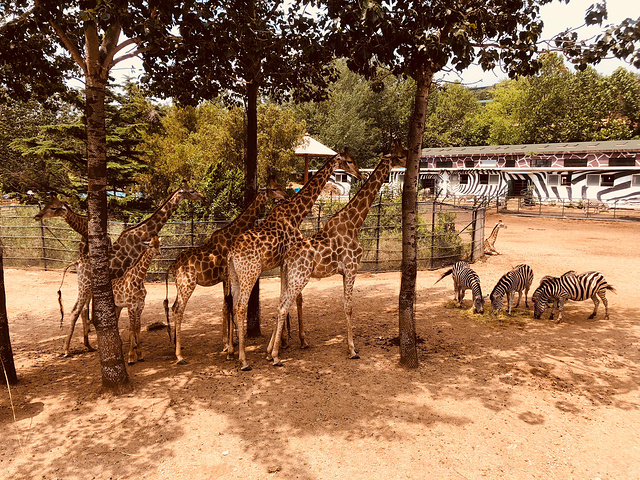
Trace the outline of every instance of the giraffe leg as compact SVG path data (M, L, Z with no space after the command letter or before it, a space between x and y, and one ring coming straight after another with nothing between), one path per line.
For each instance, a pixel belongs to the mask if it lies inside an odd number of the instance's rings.
M133 365L136 361L136 355L135 351L136 345L136 338L135 331L136 333L135 325L136 321L135 318L136 314L134 306L128 306L129 326L129 341L128 364Z
M231 341L233 341L233 328L231 323L232 319L231 315L233 307L229 305L229 299L231 294L229 285L227 281L223 281L223 293L222 318L222 340L223 348L222 352L224 353L228 351L228 342L231 335Z
M189 276L177 274L176 277L176 288L177 290L176 299L171 309L173 316L172 322L174 331L174 335L176 363L180 365L184 365L188 363L181 354L181 327L185 309L188 301L194 290L196 285L195 278L189 278Z
M90 292L84 290L78 294L80 294L73 308L71 315L71 323L70 330L68 334L65 338L63 350L63 356L68 358L70 350L70 342L73 335L74 329L78 318L83 310L90 300ZM88 342L88 330L87 332L87 344Z
M83 325L83 338L84 344L87 349L87 351L92 352L96 350L90 344L88 337L91 323L89 316L89 309L90 299L82 309L81 314L82 321Z
M355 274L346 274L343 276L344 298L344 309L346 318L347 330L347 339L348 359L360 359L355 348L352 327L352 301L353 287L355 280Z
M301 292L296 298L297 311L298 317L299 336L300 342L300 348L303 349L309 348L309 344L306 339L306 336L304 331L303 312L302 308L303 306L303 298Z

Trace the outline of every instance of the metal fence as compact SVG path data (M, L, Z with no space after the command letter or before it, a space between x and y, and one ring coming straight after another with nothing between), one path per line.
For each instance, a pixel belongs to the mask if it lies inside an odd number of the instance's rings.
M37 206L15 206L0 206L0 240L4 246L4 259L6 267L35 267L51 270L60 270L77 259L80 236L60 218L47 219L41 222L34 221L33 217L39 210ZM483 254L484 223L485 209L453 205L431 201L418 203L417 221L418 268L423 269L437 268L462 260L473 262ZM402 254L401 204L378 202L372 206L359 233L359 239L364 248L360 271L400 270ZM192 217L168 222L160 233L163 247L161 256L155 258L149 270L151 277L156 278L158 273L163 273L179 253L187 248L204 243L211 232L224 226L229 221L203 221ZM315 234L343 204L316 203L312 214L302 222L301 231L306 237ZM108 222L108 233L114 241L121 231L131 225L120 222Z
M640 205L621 200L609 201L605 202L600 200L591 199L569 200L542 200L534 196L501 196L497 197L471 196L458 196L447 199L455 205L482 206L497 213L516 214L557 218L568 218L602 220L621 220L640 221Z

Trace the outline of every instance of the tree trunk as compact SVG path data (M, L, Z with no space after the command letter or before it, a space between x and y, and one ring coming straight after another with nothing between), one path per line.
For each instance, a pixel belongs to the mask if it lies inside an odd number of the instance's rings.
M408 143L408 152L402 197L402 269L399 299L399 336L400 364L409 368L418 368L418 359L416 341L415 307L417 269L417 245L416 228L417 206L417 186L419 170L419 164L426 117L426 107L433 73L425 69L417 73L416 80L416 92L414 102L414 108L411 116Z
M10 385L14 385L18 382L15 367L9 333L8 322L8 317L6 309L6 301L4 277L3 262L3 248L0 244L0 358L1 362L0 367L0 371L4 374L3 384L5 379Z
M249 205L255 198L257 191L257 109L258 86L257 82L253 81L247 87L247 150L246 165L245 188L245 207ZM260 316L259 285L259 277L250 295L247 313L247 337L261 337Z
M106 148L105 107L106 82L87 76L86 101L88 174L88 237L93 297L93 319L98 339L98 346L102 375L102 385L104 389L116 393L128 392L131 388L126 368L118 325L109 269L107 226L107 171Z

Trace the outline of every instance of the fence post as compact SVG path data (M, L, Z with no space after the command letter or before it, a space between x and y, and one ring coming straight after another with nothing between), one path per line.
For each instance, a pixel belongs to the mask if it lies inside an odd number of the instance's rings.
M432 206L432 216L431 233L431 237L430 260L430 267L428 268L433 268L434 251L435 229L435 211L436 203L435 198L434 198Z
M40 220L40 229L41 237L42 251L43 267L46 272L47 270L47 258L46 249L45 234L44 225L42 220ZM43 209L42 208L39 203L39 210Z
M191 246L193 247L195 243L195 239L194 220L194 210L192 207L191 212L191 226L190 224L191 229L190 233L191 239Z
M377 209L377 213L376 234L376 240L375 263L375 269L378 270L379 260L379 254L380 232L380 226L381 208L382 194L380 193L378 201Z

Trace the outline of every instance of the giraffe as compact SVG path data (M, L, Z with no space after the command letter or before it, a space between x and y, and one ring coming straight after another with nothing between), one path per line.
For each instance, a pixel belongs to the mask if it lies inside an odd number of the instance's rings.
M158 236L152 236L148 242L144 242L147 248L131 266L126 269L125 274L112 280L112 286L118 319L123 308L127 307L129 319L129 344L128 364L132 365L137 361L144 361L141 345L140 333L141 327L141 315L145 305L146 291L143 281L154 256L160 253L161 242Z
M259 226L238 236L229 249L228 259L229 279L233 301L233 315L238 333L238 351L242 371L252 369L246 361L245 342L247 307L250 293L261 272L280 266L288 248L302 237L299 227L303 219L307 216L333 171L339 168L361 179L361 175L346 147L343 152L329 159L294 197L276 206ZM227 357L232 360L234 351L232 336L228 335Z
M283 326L290 306L295 298L297 304L300 342L302 348L309 347L304 334L302 312L302 291L311 277L323 278L336 274L343 275L344 306L347 328L347 344L348 358L353 359L359 358L354 345L352 326L352 300L353 288L363 250L357 236L375 198L393 167L405 167L407 153L396 140L394 152L383 156L376 168L358 192L345 207L333 216L321 230L311 237L301 239L291 247L285 256L281 271L281 290L277 322L267 349L267 360L273 360L273 366L282 366L278 354Z
M506 224L503 223L501 219L496 223L490 235L484 242L484 253L488 255L498 255L500 254L494 247L495 242L500 228L507 228Z
M143 251L145 246L143 242L150 240L152 236L156 236L183 200L189 200L202 202L207 201L205 197L190 186L184 181L151 216L142 222L126 229L121 233L116 241L112 243L110 251L110 273L112 280L122 276L128 267L134 263ZM88 307L92 294L89 281L83 277L90 273L88 258L81 256L77 272L82 272L83 278L78 279L79 285L78 299L71 313L71 330L68 336L69 341L72 334L78 317L84 309ZM88 314L86 318L83 316L84 331L88 332L89 326ZM69 342L65 340L64 357L69 355ZM87 337L85 345L89 342Z
M175 276L175 283L177 292L175 301L171 309L173 315L175 350L178 365L187 363L181 354L181 327L184 311L189 299L197 285L208 287L222 282L225 295L229 293L228 281L227 254L230 246L237 236L253 227L268 199L282 200L287 198L287 194L273 177L269 177L265 188L261 189L251 204L230 224L213 232L207 241L201 245L181 252L166 271L167 298L164 302L167 319L168 330L171 324L169 316L168 299L168 277L172 271ZM229 330L229 313L227 303L223 301L223 344L227 344L227 337Z
M96 351L90 344L88 339L89 327L89 304L85 299L91 297L91 283L88 268L88 225L88 216L77 213L65 202L61 201L55 194L52 194L49 200L45 205L34 217L34 221L41 221L48 218L60 217L67 222L69 226L81 236L79 248L80 259L66 267L63 276L63 280L67 269L72 266L76 266L78 289L78 299L73 309L81 309L80 313L82 317L83 324L84 344L88 351ZM60 290L57 292L61 303ZM109 240L109 248L111 248L111 243Z

